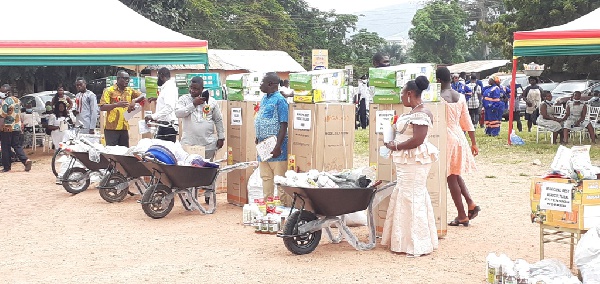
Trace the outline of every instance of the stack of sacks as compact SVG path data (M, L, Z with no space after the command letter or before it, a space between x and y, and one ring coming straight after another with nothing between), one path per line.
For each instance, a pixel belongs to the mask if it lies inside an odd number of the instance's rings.
M177 165L184 166L208 167L215 168L219 168L219 165L204 159L201 155L191 154L187 153L179 142L174 143L170 141L166 141L157 139L147 139L147 138L139 141L137 145L130 148L126 151L125 155L133 156L134 153L144 153L148 151L151 147L155 146L163 146L159 148L167 149L175 158L177 162Z
M311 170L306 173L297 173L293 171L287 171L284 177L276 176L274 180L276 184L293 187L312 188L367 188L372 181L366 177L371 175L366 173L368 173L367 168L362 168L353 170L336 173L320 172L316 170Z

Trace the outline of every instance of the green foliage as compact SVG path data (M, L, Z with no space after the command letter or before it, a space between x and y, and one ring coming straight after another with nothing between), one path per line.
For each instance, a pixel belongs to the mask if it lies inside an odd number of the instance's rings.
M358 33L351 36L348 45L351 51L351 60L354 65L354 72L356 80L365 74L368 74L368 70L372 65L372 57L377 51L382 50L386 43L385 39L381 38L377 33L369 32L365 29L361 29Z
M147 18L163 26L175 31L181 31L189 17L188 10L188 0L166 0L158 1L136 0L119 0L125 5Z
M409 32L409 36L414 42L414 47L410 50L410 55L413 60L417 62L427 62L449 64L463 62L467 39L465 29L467 21L467 15L461 8L456 0L452 1L435 0L426 4L422 9L418 10L412 21L413 27Z
M591 12L600 6L600 2L591 0L504 0L507 10L512 12L503 15L495 22L482 25L486 35L481 38L491 44L491 45L501 49L505 58L512 58L513 33L517 31L525 31L565 24ZM584 73L596 72L600 67L599 61L600 56L555 56L551 57L533 57L520 59L523 62L529 62L533 61L546 64L546 67L555 72Z

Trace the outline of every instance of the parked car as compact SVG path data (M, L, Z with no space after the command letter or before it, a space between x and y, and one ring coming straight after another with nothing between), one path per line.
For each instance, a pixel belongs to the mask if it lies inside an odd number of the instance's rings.
M33 111L40 114L46 111L45 106L46 102L51 101L55 95L57 91L46 91L42 92L36 93L26 95L20 98L22 108L27 106L27 105L31 104ZM75 95L65 90L64 94L73 100L75 99Z
M541 88L543 89L541 90L548 91L552 92L559 84L559 82L552 82L550 83L541 83L537 85Z
M593 96L593 94L595 91L599 91L600 93L600 82L599 82L592 85L582 92L582 96Z
M570 97L574 91L578 91L582 92L594 85L600 82L600 81L596 80L568 80L562 82L552 91L552 95L553 101L565 97Z

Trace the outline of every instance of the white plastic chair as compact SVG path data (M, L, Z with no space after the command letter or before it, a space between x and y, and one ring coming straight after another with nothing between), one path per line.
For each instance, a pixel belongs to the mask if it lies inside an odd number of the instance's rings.
M545 128L545 127L538 125L536 125L536 143L539 143L539 139L540 133L543 133L544 135L544 140L547 141L548 134L550 134L550 142L553 143L553 137L552 132Z

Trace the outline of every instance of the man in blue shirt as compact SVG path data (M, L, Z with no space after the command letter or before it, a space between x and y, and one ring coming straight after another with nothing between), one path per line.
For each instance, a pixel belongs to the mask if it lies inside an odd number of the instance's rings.
M276 136L277 140L276 145L271 153L273 157L264 162L258 156L260 174L263 181L263 191L265 199L274 194L274 176L284 176L287 169L287 150L288 138L287 134L288 126L288 104L286 100L279 91L279 87L280 79L276 73L270 72L265 75L260 86L261 91L266 94L260 102L259 109L255 119L256 138L255 143L257 144L270 137ZM291 199L283 192L279 192L279 196L283 204L287 206L291 206Z

